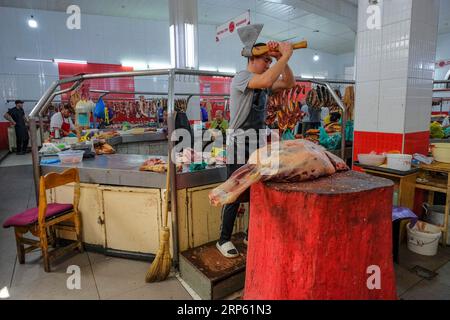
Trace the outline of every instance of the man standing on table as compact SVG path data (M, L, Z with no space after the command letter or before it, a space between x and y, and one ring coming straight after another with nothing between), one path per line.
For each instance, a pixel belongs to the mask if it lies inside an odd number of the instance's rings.
M16 100L14 108L9 109L7 113L5 113L4 118L10 122L11 126L15 126L16 140L16 151L17 155L24 155L27 153L27 149L29 141L28 126L28 120L25 115L23 108L24 102L20 100Z
M228 163L227 170L228 178L245 163L237 163L239 158L236 151L242 148L242 143L238 146L238 136L249 131L255 131L258 135L260 130L266 129L266 109L269 91L274 91L293 88L296 83L293 73L288 64L293 52L293 47L291 43L282 43L270 42L266 45L270 48L269 53L259 56L247 55L248 61L247 69L238 73L232 81L230 105L231 118L230 129L235 130L229 137L228 150L234 147L234 163ZM239 252L231 241L235 220L241 203L249 202L249 192L240 198L237 202L224 207L222 213L221 236L215 247L227 258L235 258L239 256ZM252 150L248 147L253 144L249 141L245 141L245 162L247 162ZM277 62L271 67L272 57L276 58ZM266 44L260 43L253 47L265 46Z

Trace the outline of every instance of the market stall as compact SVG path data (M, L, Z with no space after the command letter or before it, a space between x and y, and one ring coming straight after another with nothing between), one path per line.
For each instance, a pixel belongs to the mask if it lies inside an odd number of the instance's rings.
M140 127L117 134L108 134L108 131L99 133L109 145L116 149L116 154L107 154L84 160L80 165L53 163L42 163L36 147L32 149L36 181L39 175L54 171L62 171L67 168L75 166L79 168L82 187L81 213L87 215L83 218L85 229L85 242L107 251L121 252L127 255L132 254L139 256L153 256L158 245L158 235L163 204L165 173L143 172L138 170L150 155L163 159L167 159L168 150L163 145L152 152L151 143L167 143L166 134L160 130L147 132ZM172 183L176 185L177 195L172 194L172 203L177 204L177 210L172 210L172 250L176 262L177 252L186 250L217 239L220 228L220 209L208 206L208 192L226 179L226 169L222 166L213 166L197 172L191 172L186 168L172 177ZM56 96L67 93L81 86L84 81L113 77L145 76L165 74L169 76L169 83L172 83L174 74L199 74L229 77L232 75L196 71L174 70L172 71L145 71L92 75L86 75L59 81L53 85L31 113L31 126L35 125L37 114L42 118L47 107ZM183 95L189 99L197 94L176 94L171 86L168 96L169 126L173 125L173 113L175 106L175 96ZM160 92L128 92L97 90L90 90L105 97L110 94L155 95L164 95ZM54 190L50 195L52 201L62 201L65 196L63 190ZM134 234L134 238L118 240L117 234L122 227L129 231L122 238ZM241 217L236 231L244 231L247 223L245 217ZM342 148L333 152L350 158L351 150ZM132 212L137 217L124 219L118 211ZM69 88L54 92L59 85L73 83ZM327 83L320 82L324 87L333 90ZM207 94L202 93L201 96L217 96L213 93ZM111 201L118 201L118 205L111 205ZM148 207L149 202L156 204ZM345 107L341 106L345 116ZM131 230L143 230L138 233ZM129 205L134 206L131 211Z

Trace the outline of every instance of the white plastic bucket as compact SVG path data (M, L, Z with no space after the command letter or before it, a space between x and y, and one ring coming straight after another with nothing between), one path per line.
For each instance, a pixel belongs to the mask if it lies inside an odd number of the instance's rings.
M446 143L435 143L431 145L432 149L432 153L435 160L439 162L448 163L450 163L450 144Z
M408 241L407 245L409 250L418 254L428 256L432 256L436 255L438 250L439 240L441 236L441 232L440 228L434 225L419 221L415 225L412 229L410 222L407 226L407 233Z
M400 154L387 154L387 167L390 169L402 171L407 171L411 170L412 155Z
M427 222L437 226L443 226L444 224L444 218L445 206L439 205L430 206L428 203L424 203L423 206L425 208L426 212L426 216L424 220ZM449 235L450 233L450 222L447 228ZM450 237L448 237L447 241L447 245L450 245Z

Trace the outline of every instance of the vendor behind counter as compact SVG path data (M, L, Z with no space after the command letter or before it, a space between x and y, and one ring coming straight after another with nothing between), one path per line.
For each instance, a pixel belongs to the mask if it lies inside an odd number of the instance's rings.
M76 129L73 122L71 118L73 111L70 105L66 104L61 108L61 111L56 113L51 117L50 128L51 137L55 138L66 137L74 133Z

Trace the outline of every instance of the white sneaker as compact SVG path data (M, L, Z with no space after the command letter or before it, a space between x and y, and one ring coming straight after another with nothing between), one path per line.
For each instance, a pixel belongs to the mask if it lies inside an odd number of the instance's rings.
M235 258L239 257L239 252L231 241L229 241L225 243L221 245L220 245L218 241L216 244L217 249L219 250L221 254L227 258Z

